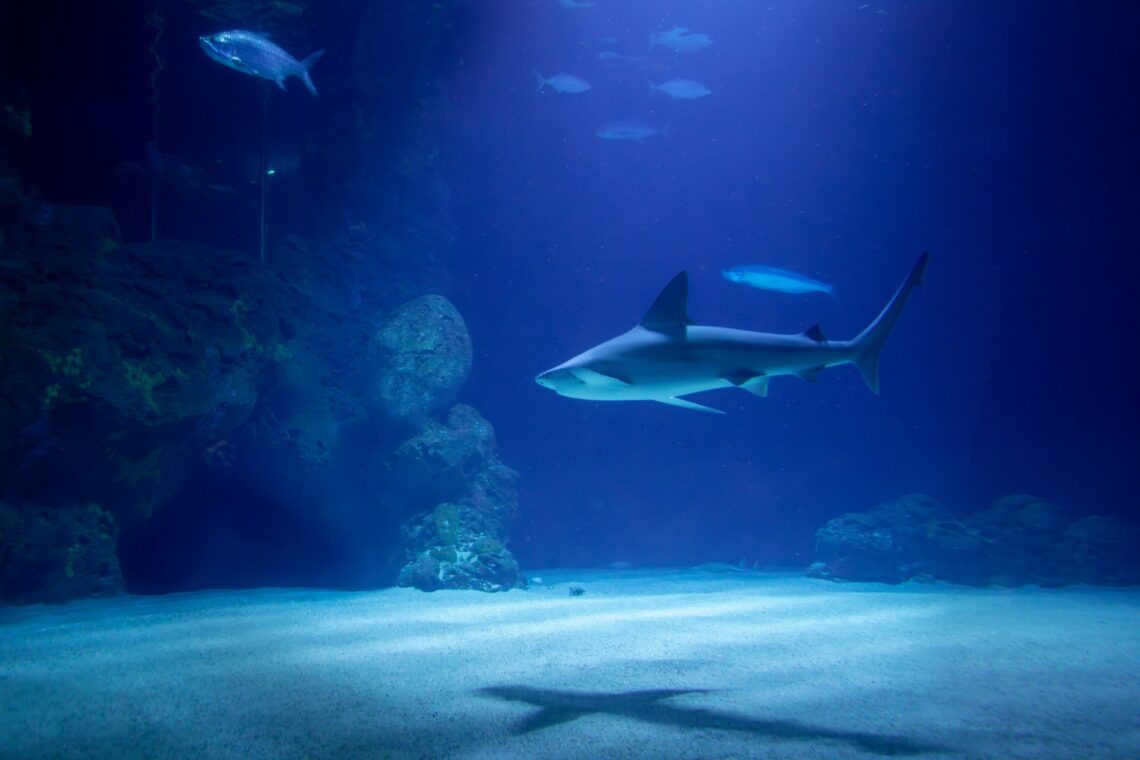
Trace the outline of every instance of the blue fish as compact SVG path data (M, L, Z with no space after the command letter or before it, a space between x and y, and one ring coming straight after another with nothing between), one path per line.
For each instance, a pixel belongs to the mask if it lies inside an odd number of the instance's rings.
M199 37L200 45L208 56L226 66L243 73L273 81L284 90L284 79L297 75L315 98L318 94L309 74L309 70L323 54L324 50L319 50L299 61L263 35L250 31L233 30Z
M745 265L722 270L722 275L730 281L751 286L757 288L795 294L812 293L824 293L833 298L836 297L834 287L828 284L791 271L774 267L755 265Z

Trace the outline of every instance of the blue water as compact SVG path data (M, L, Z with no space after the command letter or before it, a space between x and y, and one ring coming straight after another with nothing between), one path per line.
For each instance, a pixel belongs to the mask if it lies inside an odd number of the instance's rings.
M738 560L798 564L811 552L812 529L829 517L913 490L928 493L967 512L1003 493L1028 491L1073 505L1134 519L1137 408L1124 385L1132 361L1124 350L1138 323L1128 297L1136 278L1137 190L1128 167L1137 165L1138 103L1124 96L1134 63L1116 12L1067 3L766 3L628 2L568 13L548 2L487 11L452 82L447 159L461 236L456 301L469 317L479 354L465 394L495 421L506 457L526 473L516 549L527 560L576 565L620 559L644 563ZM828 336L850 338L874 316L923 249L933 253L924 287L915 294L883 353L881 397L871 396L851 368L830 370L816 386L776 379L766 400L727 390L704 397L729 414L718 419L655 404L597 404L560 398L533 388L532 375L634 325L661 286L680 269L691 272L690 312L698 322L791 333L820 322ZM643 73L594 61L599 49L645 56L645 31L678 25L712 35L715 44L698 54L674 55L669 74L706 82L715 92L699 102L647 96ZM746 290L720 279L720 269L749 262L788 267L835 285L841 301ZM669 138L617 144L594 138L597 123L629 115L672 124ZM584 96L536 95L527 76L534 68L574 72L594 85Z
M0 757L1011 757L1137 758L1140 644L1140 435L1133 354L1140 329L1140 103L1139 4L1047 0L124 0L0 3ZM885 342L875 395L852 365L825 369L816 382L773 376L766 397L729 387L691 396L720 415L656 402L568 399L535 382L537 375L635 326L665 285L687 272L689 314L697 324L848 341L874 321L926 251L930 263ZM198 39L230 28L262 33L298 60L311 59L316 98L292 75L280 89L202 52ZM797 294L731 282L722 272L754 265L822 282L821 292ZM712 44L683 53L649 43L677 26ZM670 99L661 84L692 79L699 97Z
M550 0L421 4L331 3L284 22L275 39L299 58L321 47L328 52L312 72L321 99L310 98L296 78L269 93L268 150L278 165L268 208L271 250L291 235L331 241L347 229L396 230L420 241L416 260L385 260L380 250L360 255L361 282L405 275L449 296L468 323L474 349L473 371L458 395L493 423L503 461L520 472L520 512L509 543L522 566L685 565L711 561L801 567L811 562L815 530L829 519L906 493L925 492L963 515L1009 493L1029 492L1081 514L1098 513L1134 522L1140 414L1129 382L1138 317L1132 301L1137 272L1140 105L1135 97L1134 8L1069 2L610 2L569 10ZM112 10L66 6L66 29L45 13L28 17L26 37L10 41L12 65L29 86L37 122L23 162L30 179L53 201L111 206L128 241L149 237L146 185L120 182L117 166L141 164L158 102L160 148L210 169L211 181L233 191L219 203L195 197L163 207L160 235L254 253L262 87L203 56L195 39L220 27L195 4L160 4L166 21L156 96L147 3ZM731 389L698 397L727 414L715 417L654 403L601 403L562 398L534 384L536 374L634 325L663 285L682 269L690 273L690 313L700 323L795 334L819 322L828 337L850 339L873 319L924 250L931 264L884 349L877 397L849 366L825 371L816 385L777 377L766 400ZM294 553L315 566L336 550L305 544L306 527L276 525L255 492L206 485L216 510L228 498L245 506L228 527L263 553ZM835 286L837 298L755 290L724 280L720 270L747 263L787 268ZM648 46L649 34L676 26L711 35L708 49L682 54ZM602 140L594 133L606 121L637 118L667 132L641 141ZM646 86L675 76L703 82L713 93L698 100L672 100ZM571 73L591 83L587 93L537 92L534 71ZM653 71L596 60L605 50L652 58Z

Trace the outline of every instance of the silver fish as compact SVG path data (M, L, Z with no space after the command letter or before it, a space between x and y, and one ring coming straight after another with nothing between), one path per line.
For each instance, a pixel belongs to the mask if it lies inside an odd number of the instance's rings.
M576 94L588 91L592 88L586 81L576 76L566 73L559 73L547 78L537 71L534 71L538 84L538 91L541 92L545 86L549 86L557 92L567 94Z
M632 119L619 121L607 122L597 129L595 133L599 138L610 140L627 140L640 141L659 134L667 137L669 129L668 125L660 127L638 119Z
M199 37L199 42L206 54L223 65L243 73L273 81L284 90L284 80L291 76L298 76L313 96L319 95L309 75L309 70L323 54L324 50L319 50L299 61L263 35L250 31L233 30Z
M627 55L611 50L598 52L597 60L608 63L642 64L652 60L649 56L635 56Z
M689 28L677 26L668 31L650 34L650 48L657 46L663 46L679 53L687 53L700 51L712 44L712 40L707 34L699 33L690 33Z
M673 79L656 86L652 81L648 81L650 92L659 91L664 93L675 99L696 99L710 95L712 91L708 86L696 81L684 79Z
M795 294L818 292L823 293L835 298L835 288L828 284L788 270L773 267L754 265L744 265L723 270L722 275L731 281L757 288Z

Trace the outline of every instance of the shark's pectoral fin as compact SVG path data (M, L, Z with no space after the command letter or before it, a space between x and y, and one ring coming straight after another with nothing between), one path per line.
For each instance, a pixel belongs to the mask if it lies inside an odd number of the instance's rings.
M594 387L628 387L633 384L626 379L617 376L606 374L586 368L579 367L571 369L571 373L579 380L586 385Z
M819 373L825 368L825 364L817 367L801 369L793 374L809 383L814 383L818 382Z
M724 412L719 410L677 397L671 397L663 399L657 399L659 402L687 409L704 412L718 414L724 414Z
M725 376L724 379L741 388L761 397L767 397L769 378L767 375L755 375L751 373L738 373Z

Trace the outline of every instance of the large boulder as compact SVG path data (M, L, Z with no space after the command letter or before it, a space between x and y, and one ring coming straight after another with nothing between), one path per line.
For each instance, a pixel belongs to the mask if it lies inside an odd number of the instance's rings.
M383 369L376 383L372 404L396 419L416 420L444 408L452 402L468 375L472 360L472 349L467 327L461 315L447 299L438 295L424 295L400 306L389 317L376 335L375 348L380 353Z

